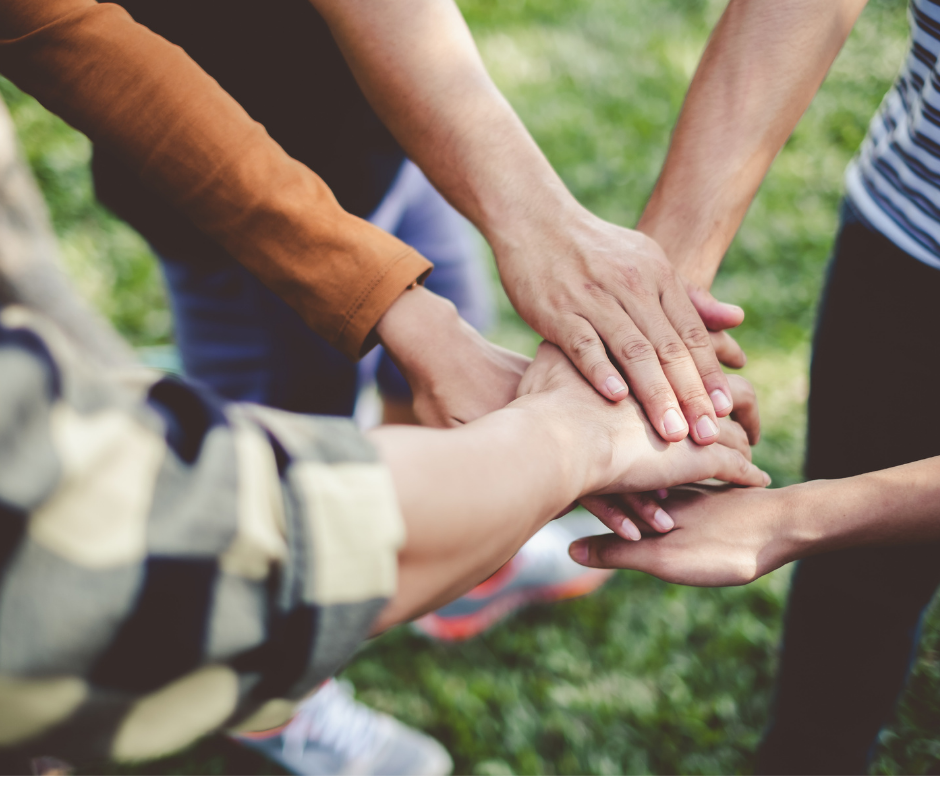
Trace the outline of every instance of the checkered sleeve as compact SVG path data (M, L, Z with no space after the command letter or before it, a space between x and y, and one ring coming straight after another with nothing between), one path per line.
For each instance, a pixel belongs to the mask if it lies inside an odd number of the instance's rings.
M116 373L91 368L51 325L17 306L0 311L0 747L28 754L50 753L73 761L149 759L178 749L218 728L265 729L287 720L295 703L347 661L396 587L397 551L403 539L403 525L388 470L378 462L373 447L345 420L287 414L260 407L225 403L189 383L140 370Z

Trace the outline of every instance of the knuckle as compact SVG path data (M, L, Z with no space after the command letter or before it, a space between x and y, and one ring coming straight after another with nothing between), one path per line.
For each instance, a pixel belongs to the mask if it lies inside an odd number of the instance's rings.
M617 269L617 276L621 284L629 291L636 294L646 294L647 288L644 279L643 273L637 265L632 263L624 263Z
M696 387L695 389L678 393L681 404L688 410L697 414L710 414L714 411L711 401L708 397L700 388Z
M706 391L712 391L716 388L723 388L726 382L726 378L719 368L701 373L701 380ZM738 400L733 388L731 391L731 398L733 407L737 406Z
M607 287L595 281L590 280L586 280L582 283L582 287L586 295L595 303L613 301L608 291Z
M646 402L664 405L675 405L675 395L671 387L666 384L654 384L646 389L643 393L643 398Z
M653 263L659 280L666 288L677 287L682 287L675 270L663 252L657 247L658 254L653 256Z
M585 360L589 358L598 351L598 345L601 343L597 336L582 330L574 333L568 337L567 345L569 354L578 359Z
M688 348L678 337L666 339L657 346L657 352L660 359L664 364L673 364L684 361L688 356Z
M686 346L691 349L698 350L712 349L712 345L710 335L708 331L700 321L691 322L680 328L679 332L682 339Z
M641 336L632 336L619 343L618 348L620 358L629 364L633 364L651 361L655 358L656 354L652 346L646 338Z
M713 391L716 389L722 389L728 391L731 395L731 410L738 410L738 396L735 392L734 388L728 385L728 380L720 369L715 369L717 370L700 373L702 377L702 387L707 391Z
M567 289L557 289L551 288L546 296L550 311L555 315L570 315L574 313L576 309L575 300Z

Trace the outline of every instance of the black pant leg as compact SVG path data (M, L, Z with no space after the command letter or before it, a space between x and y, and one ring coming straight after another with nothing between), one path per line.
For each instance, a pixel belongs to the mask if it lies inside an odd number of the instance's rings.
M940 545L850 550L801 561L794 575L787 610L781 662L771 722L759 752L758 771L764 774L856 774L866 771L878 732L889 719L906 679L918 639L920 618L940 581ZM808 478L841 478L940 455L940 421L935 414L940 365L940 272L907 255L848 214L839 234L815 337L811 381L807 469Z

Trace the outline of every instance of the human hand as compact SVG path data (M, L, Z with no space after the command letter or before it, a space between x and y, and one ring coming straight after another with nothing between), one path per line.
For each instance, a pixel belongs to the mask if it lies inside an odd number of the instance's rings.
M743 485L764 486L769 483L769 477L749 461L740 450L719 444L700 446L687 439L678 443L667 443L652 428L638 404L632 397L613 403L597 395L559 349L544 341L519 386L519 398L511 407L536 403L546 426L568 430L567 443L584 454L586 480L582 486L584 494L613 494L654 490L709 478L715 478Z
M663 489L655 492L629 493L620 495L588 496L580 501L581 505L615 533L626 540L638 541L641 537L641 530L665 533L673 528L675 522L659 503L668 496L668 491ZM760 434L760 422L756 396L753 388L747 380L737 375L729 375L728 380L734 396L734 411L724 419L718 442L738 452L750 461L752 456L750 446L758 444Z
M744 318L744 311L738 306L717 301L706 288L701 287L678 273L680 280L689 298L707 329L712 346L719 362L733 369L739 369L746 365L746 356L736 341L726 331L740 325Z
M420 286L401 295L378 323L377 330L383 345L404 375L412 390L415 414L424 426L451 427L471 421L506 405L515 398L517 387L531 359L490 343L465 321L460 318L453 304Z
M668 534L628 542L614 534L585 538L573 542L569 549L572 558L585 566L639 570L673 583L698 586L725 586L745 584L801 556L805 546L796 528L792 527L794 507L793 496L798 494L800 486L772 490L695 486L673 491L663 505L676 524Z
M579 206L527 238L490 238L507 294L520 315L542 336L561 348L598 392L613 402L624 400L629 392L615 363L622 369L636 400L641 404L660 438L675 443L689 435L701 446L716 442L719 430L716 417L728 416L732 408L732 393L700 313L707 314L716 333L741 322L744 314L739 308L718 303L704 290L697 293L697 310L659 245L648 236L602 221ZM729 349L732 364L744 362ZM730 338L718 335L717 340L727 347Z

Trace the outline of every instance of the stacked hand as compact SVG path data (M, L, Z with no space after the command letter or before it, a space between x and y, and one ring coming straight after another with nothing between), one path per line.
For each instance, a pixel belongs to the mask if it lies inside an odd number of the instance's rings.
M673 583L701 586L724 586L745 584L799 557L802 548L797 529L788 527L793 520L787 489L770 490L724 487L691 487L673 491L663 505L676 524L667 535L628 542L615 535L607 535L578 540L571 545L570 554L574 560L587 566L641 570Z
M604 222L578 206L551 227L541 226L532 238L491 239L506 291L520 315L543 337L561 348L596 390L611 401L623 401L631 392L662 439L675 443L689 436L701 446L716 442L719 432L718 418L732 413L735 391L718 362L737 368L744 364L744 355L724 330L738 325L744 318L741 308L716 301L707 291L691 286L676 273L659 245L647 235Z
M674 520L660 504L667 493L665 489L655 493L631 493L622 495L588 496L579 502L619 536L632 541L640 540L642 532L665 533L674 527ZM751 447L759 441L760 425L756 397L752 386L748 381L738 375L728 375L728 381L734 394L735 407L730 416L723 420L718 443L736 451L745 459L752 460Z
M610 497L665 488L700 480L714 478L746 486L766 486L770 481L768 476L750 462L746 428L730 422L724 443L700 446L688 439L673 443L667 442L654 430L637 402L631 397L615 403L598 396L558 348L546 342L541 345L536 357L524 375L519 387L519 399L509 407L525 407L537 398L540 416L547 428L557 428L570 431L562 445L571 445L571 451L583 454L586 478L582 487L585 493ZM756 427L756 411L746 427L753 431Z
M741 323L743 310L717 301L705 290L694 286L675 273L658 245L645 235L601 221L581 209L578 216L557 229L560 238L541 233L537 244L503 243L495 247L506 291L522 316L544 337L561 348L600 394L612 402L624 401L631 393L604 346L624 371L635 401L641 405L660 438L677 443L689 436L701 446L719 441L723 422L717 419L751 406L747 385L722 373L719 362L736 369L744 365L744 353L724 331ZM460 319L452 305L421 287L403 294L377 325L379 337L413 387L417 417L428 426L456 426L510 403L528 362L524 357L493 345ZM735 407L742 396L750 402Z

